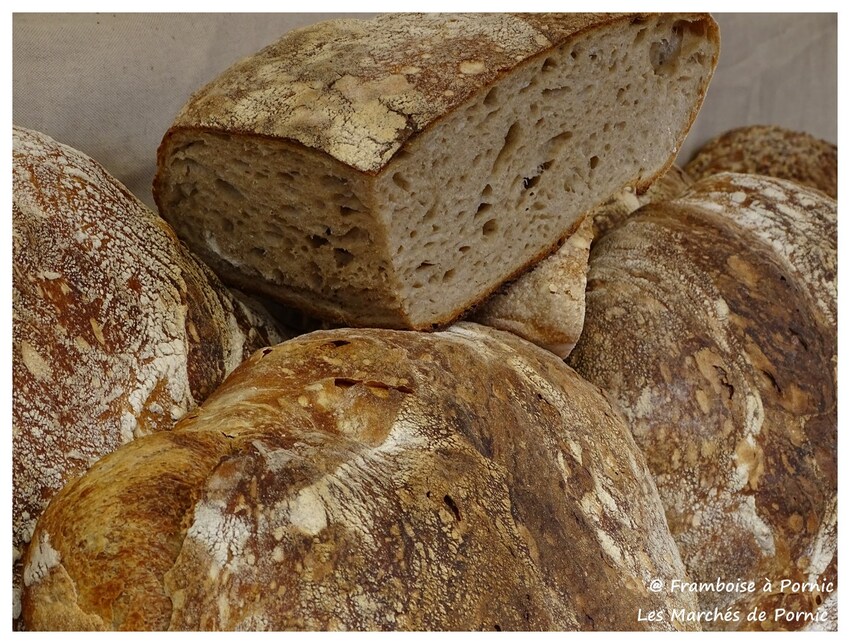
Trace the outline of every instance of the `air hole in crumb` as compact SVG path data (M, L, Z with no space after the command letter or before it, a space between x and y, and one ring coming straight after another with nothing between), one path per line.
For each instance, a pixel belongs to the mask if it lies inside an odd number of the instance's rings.
M546 144L547 148L550 152L550 156L555 156L560 149L573 137L573 133L570 131L565 131L549 139L549 140Z
M484 236L488 236L492 234L497 231L497 227L498 227L496 219L489 219L482 227L482 232Z
M492 106L496 104L499 99L499 95L500 91L498 87L494 86L489 90L484 99L483 104L487 106Z
M354 255L345 249L335 248L334 251L334 259L338 267L345 267L354 259Z
M522 183L523 187L523 191L527 191L534 187L538 184L540 179L540 175L537 175L533 177L528 177L524 178Z
M400 173L398 172L392 175L392 181L399 187L406 191L408 191L410 187L408 180Z
M455 273L455 269L448 269L444 274L441 281L445 282L450 280L454 278Z
M471 249L471 247L467 245L466 245L459 247L458 251L463 254L467 252Z
M366 243L370 238L368 231L361 227L355 226L339 237L340 240L351 243Z
M217 189L227 194L229 197L241 199L244 198L243 194L234 186L230 183L221 179L216 179L215 184Z
M359 212L357 210L346 206L341 206L339 209L339 213L341 217L345 217L357 212Z
M314 248L318 248L322 246L326 245L330 242L325 238L318 235L311 235L308 239L310 245Z
M557 62L551 57L547 57L545 60L541 69L542 72L549 72L557 67Z
M499 172L511 157L520 145L523 136L522 131L522 126L518 121L511 125L506 134L503 145L497 156L493 166L494 172Z
M430 262L424 261L417 266L415 270L418 272L426 270L434 266L434 264Z
M589 165L591 170L595 169L598 165L599 161L599 157L595 155L591 157L589 161Z
M485 202L479 203L479 205L474 216L474 220L478 219L492 208L492 204Z
M676 60L681 52L682 34L682 27L680 23L676 23L673 27L669 36L653 43L650 47L650 61L656 75L667 75L674 68Z
M482 197L488 197L492 195L493 190L491 185L487 184L482 191Z
M267 251L265 248L259 247L253 247L250 249L250 253L257 256L262 257L266 255Z

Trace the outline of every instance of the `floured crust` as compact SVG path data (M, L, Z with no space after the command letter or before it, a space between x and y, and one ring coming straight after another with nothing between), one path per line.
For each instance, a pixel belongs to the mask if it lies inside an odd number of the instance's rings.
M13 534L14 562L20 558L40 513L54 493L68 481L82 474L94 460L139 436L167 428L209 394L248 354L281 338L272 320L232 297L211 272L188 253L164 221L155 216L92 159L35 131L13 128Z
M395 630L690 629L694 623L637 621L637 610L696 609L693 594L649 591L648 581L685 575L646 466L621 418L607 400L555 357L511 335L470 323L434 334L352 329L316 332L253 354L201 408L187 416L174 430L145 437L100 460L85 477L64 489L43 516L33 542L48 543L54 553L47 564L33 547L26 566L41 571L26 590L24 615L33 629L68 628L94 623L109 629Z
M691 576L698 581L748 579L762 581L753 593L704 592L700 598L702 607L740 610L741 621L713 623L717 629L754 628L798 629L807 620L748 622L743 617L756 606L773 616L773 609L816 611L825 595L817 591L784 593L763 589L763 580L835 581L836 401L836 202L820 192L792 182L752 175L723 174L704 179L675 201L647 206L608 233L591 251L585 330L569 361L587 378L610 392L622 404L658 484L670 526Z
M751 173L791 180L821 190L833 198L837 197L838 178L837 173L837 146L809 134L775 126L754 125L730 130L705 144L687 164L686 169L694 178L698 179L723 172Z

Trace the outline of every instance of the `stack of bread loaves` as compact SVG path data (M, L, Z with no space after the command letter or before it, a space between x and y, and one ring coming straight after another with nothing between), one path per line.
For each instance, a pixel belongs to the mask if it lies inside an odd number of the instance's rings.
M729 175L703 181L669 204L625 218L635 207L679 193L691 181L671 164L700 106L718 58L718 28L708 14L418 14L326 22L295 31L232 67L191 97L161 141L154 192L163 220L156 219L90 159L37 133L15 129L15 547L26 551L19 566L23 627L41 630L523 629L696 630L707 625L699 609L801 608L833 595L755 596L697 593L684 582L709 573L814 579L835 572L835 372L811 377L816 364L834 366L834 200L781 181ZM282 339L275 323L234 296L182 246L164 220L226 283L347 328L313 332L270 347ZM584 325L585 269L594 230L611 229L592 251L588 328L573 360L589 382L564 363ZM651 265L688 277L679 319ZM639 274L616 294L636 301L612 304L599 298L632 265ZM642 225L669 230L655 260L652 237L631 238ZM650 326L660 347L637 346ZM607 252L621 268L602 274ZM725 520L737 540L722 543ZM734 213L734 235L720 224ZM724 261L711 266L705 248ZM626 326L616 316L641 318Z

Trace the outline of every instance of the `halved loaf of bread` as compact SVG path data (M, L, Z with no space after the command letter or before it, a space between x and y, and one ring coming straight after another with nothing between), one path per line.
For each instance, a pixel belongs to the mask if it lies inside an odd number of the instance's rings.
M421 329L450 322L505 282L555 249L583 215L629 184L642 189L669 166L699 108L717 60L719 43L717 26L708 14L393 15L367 20L334 20L292 32L276 43L238 63L193 96L164 137L153 191L161 212L182 237L225 279L325 318L350 324Z

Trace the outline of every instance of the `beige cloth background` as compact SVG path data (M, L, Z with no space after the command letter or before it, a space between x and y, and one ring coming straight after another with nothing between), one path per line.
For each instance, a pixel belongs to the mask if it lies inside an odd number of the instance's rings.
M16 124L39 130L94 157L149 205L153 203L150 191L158 142L189 95L239 58L256 51L288 30L339 14L16 14L13 18L13 119ZM707 138L737 126L760 123L784 125L835 142L837 129L837 14L716 14L722 37L721 60L704 106L679 156L684 162Z

